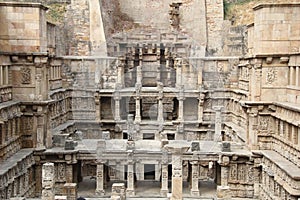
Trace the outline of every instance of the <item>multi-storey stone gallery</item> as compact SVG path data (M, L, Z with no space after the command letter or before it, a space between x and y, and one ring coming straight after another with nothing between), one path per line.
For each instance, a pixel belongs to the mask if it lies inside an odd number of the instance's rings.
M254 19L252 24L236 26L224 18L223 0L78 0L16 1L0 1L0 199L11 199L74 200L78 198L111 199L141 198L166 199L233 199L300 200L300 1L288 1L284 3L260 3L253 8ZM47 17L52 4L63 5L65 9L62 23L51 23Z

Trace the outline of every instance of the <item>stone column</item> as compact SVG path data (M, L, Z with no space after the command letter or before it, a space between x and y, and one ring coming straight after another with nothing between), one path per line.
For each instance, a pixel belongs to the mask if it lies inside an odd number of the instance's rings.
M163 103L162 98L159 97L158 100L158 118L157 119L159 123L163 123L164 120L163 115Z
M172 195L171 200L182 200L183 181L182 176L183 176L182 167L182 162L181 155L185 152L190 148L190 146L186 144L168 144L164 146L166 147L166 149L172 153Z
M45 163L44 165L43 163L42 174L42 200L54 200L55 198L54 188L55 180L54 163Z
M182 61L183 63L182 59L177 59L175 60L176 76L176 87L179 88L182 86Z
M73 181L73 165L71 164L66 164L66 182L68 183L72 183Z
M183 92L180 92L178 99L179 103L178 112L178 121L182 121L184 120L183 116L184 104L184 98L185 100Z
M124 65L123 64L119 64L121 65L118 65L117 70L117 83L120 89L121 88L124 86L124 82L123 69Z
M289 83L290 85L294 85L294 75L295 71L294 73L294 67L292 66L288 67L290 68L290 74L289 72L290 78L289 76L290 80Z
M248 117L247 124L247 142L250 147L254 150L254 149L258 149L257 128L258 111L256 107L252 107L247 110Z
M136 107L135 118L135 122L141 122L141 114L140 107L141 109L140 100L140 96L136 96L135 101L136 99Z
M121 120L120 115L120 98L121 100L120 95L121 94L117 93L114 95L115 105L115 119L116 121L120 121Z
M44 130L45 122L45 118L43 113L38 113L37 120L37 133L36 138L37 136L37 142L36 147L39 149L45 149L44 140ZM42 112L42 107L38 107L39 112Z
M223 156L221 160L220 167L221 165L221 185L218 185L217 188L217 199L228 200L232 199L232 195L229 185L228 187L229 169L230 158L227 156Z
M3 74L3 68L4 67L0 66L0 85L4 85Z
M5 75L4 73L5 77L5 81L4 84L7 85L8 85L9 81L8 67L9 66L6 66L4 67L5 71Z
M200 94L198 100L198 121L199 123L203 122L203 107L205 94Z
M222 126L221 115L222 107L214 107L215 112L216 110L215 117L215 130L214 141L219 142L223 141L222 140L222 136L221 134Z
M228 182L229 168L228 166L221 166L221 186L228 186Z
M104 185L104 168L103 163L98 163L97 166L97 172L96 179L97 177L96 184L96 194L102 196L105 194Z
M133 196L135 195L134 180L134 166L132 162L130 162L128 163L127 172L127 195L129 196Z
M137 77L137 78L136 81L137 79L136 85L138 86L142 86L142 68L139 64L139 67L138 65L136 71L137 75L136 73Z
M298 86L299 86L299 67L297 66L296 68L295 81L296 82L295 85Z
M160 192L162 196L167 196L168 190L168 164L162 164L161 168L162 166L161 182L161 190Z
M203 76L203 72L202 72L204 64L204 61L201 60L199 64L199 65L198 64L199 60L198 63L196 60L197 65L196 66L200 66L198 68L198 86L199 88L202 87L203 83L202 76Z
M98 93L95 93L95 105L96 117L96 121L100 122L101 118L101 98Z
M199 168L198 161L193 161L189 162L192 164L192 182L191 195L194 196L198 196L200 195L199 190Z

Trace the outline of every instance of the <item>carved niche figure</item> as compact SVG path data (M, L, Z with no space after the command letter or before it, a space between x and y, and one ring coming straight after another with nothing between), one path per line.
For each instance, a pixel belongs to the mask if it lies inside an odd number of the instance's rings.
M275 69L271 68L270 68L267 73L266 78L266 80L267 84L271 84L276 80L277 76L277 71Z

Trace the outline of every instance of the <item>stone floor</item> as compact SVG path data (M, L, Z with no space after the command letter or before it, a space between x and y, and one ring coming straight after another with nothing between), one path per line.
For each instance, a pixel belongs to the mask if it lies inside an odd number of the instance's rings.
M136 197L143 197L143 199L148 198L163 199L167 199L165 198L160 198L160 183L155 181L144 181L142 182L136 182L136 188L135 186L136 192ZM81 196L85 198L93 198L97 197L95 195L96 181L94 178L88 177L84 177L83 181L79 184L78 195L79 196ZM204 199L213 199L215 196L216 190L216 186L214 182L212 181L201 181L200 184L200 189L201 197L207 197ZM188 187L188 183L184 183L183 194L184 197L191 197L190 194L190 190ZM111 182L106 190L106 193L104 197L110 197L111 193L111 190L112 182ZM169 192L171 192L171 188L170 181L169 182Z

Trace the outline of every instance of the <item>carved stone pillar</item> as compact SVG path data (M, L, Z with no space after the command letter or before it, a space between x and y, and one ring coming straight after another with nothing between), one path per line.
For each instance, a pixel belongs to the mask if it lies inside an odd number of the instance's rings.
M189 149L191 147L188 145L168 144L164 146L166 147L166 149L172 153L172 195L171 200L182 200L183 178L182 179L183 174L182 169L182 160L181 155Z
M137 75L137 79L135 80L137 80L136 85L138 86L142 86L142 68L139 64L139 66L137 66L136 71Z
M221 185L224 186L228 186L228 182L229 168L228 166L221 166Z
M296 82L295 84L298 88L299 84L299 67L297 66L296 68L295 81Z
M191 191L191 195L194 196L198 196L200 195L199 190L199 168L198 161L192 161L190 162L192 165L192 181L191 185L192 185Z
M222 124L221 115L222 107L214 107L215 112L216 110L215 115L215 130L214 141L219 142L223 141L222 140L221 129L222 131Z
M161 168L162 167L161 183L161 190L160 192L162 196L167 196L168 190L168 164L162 164Z
M122 64L118 65L117 70L117 83L120 89L121 88L124 86L124 76L123 74L124 66L125 65Z
M72 183L73 181L73 165L71 164L67 164L66 167L66 182L68 183Z
M205 94L200 94L198 100L198 121L199 123L203 122L203 107Z
M37 142L36 147L39 149L43 149L45 148L44 141L44 127L46 123L45 122L45 118L43 114L42 113L37 116L37 133L36 138L37 136ZM42 107L40 107L38 108L42 109Z
M184 120L183 116L184 104L184 99L185 99L183 95L183 92L180 92L178 99L179 103L178 112L178 121L182 121Z
M162 98L158 98L158 121L159 123L163 123L164 120L163 115L163 102Z
M256 159L254 160L256 167L253 168L253 174L254 178L253 176L254 186L253 184L254 190L254 198L259 198L260 194L260 169L259 167L261 163L261 159Z
M96 179L97 177L96 184L96 194L102 196L105 194L104 185L104 168L103 163L98 163L97 166L97 172L96 172L97 174Z
M53 200L55 199L54 186L55 182L55 178L54 163L47 163L43 165L42 172L42 189L43 187L42 194L42 200Z
M177 59L175 60L176 76L176 87L179 88L182 86L182 59Z
M97 92L95 95L95 102L96 116L96 121L98 121L98 123L101 119L101 98Z
M202 76L203 76L203 72L202 69L203 71L204 61L200 61L199 65L201 66L198 68L198 86L199 88L202 87L203 83ZM198 66L197 64L196 66Z
M3 85L4 84L3 75L3 66L0 66L0 85Z
M249 108L247 112L248 113L247 128L247 140L248 144L253 150L258 148L257 129L257 119L258 112L257 108L253 107L251 108Z
M141 122L141 112L140 97L138 96L137 95L135 99L136 101L136 107L135 118L135 122Z
M115 120L117 121L120 121L121 120L120 115L120 103L121 97L120 99L120 95L118 92L114 95L115 107L115 114L114 112L115 116Z
M290 66L289 69L290 69L289 74L289 83L290 85L294 85L295 83L294 77L295 71L293 66Z
M135 194L134 181L134 166L132 162L129 162L128 164L127 171L128 169L127 174L127 195L132 196L136 195Z

